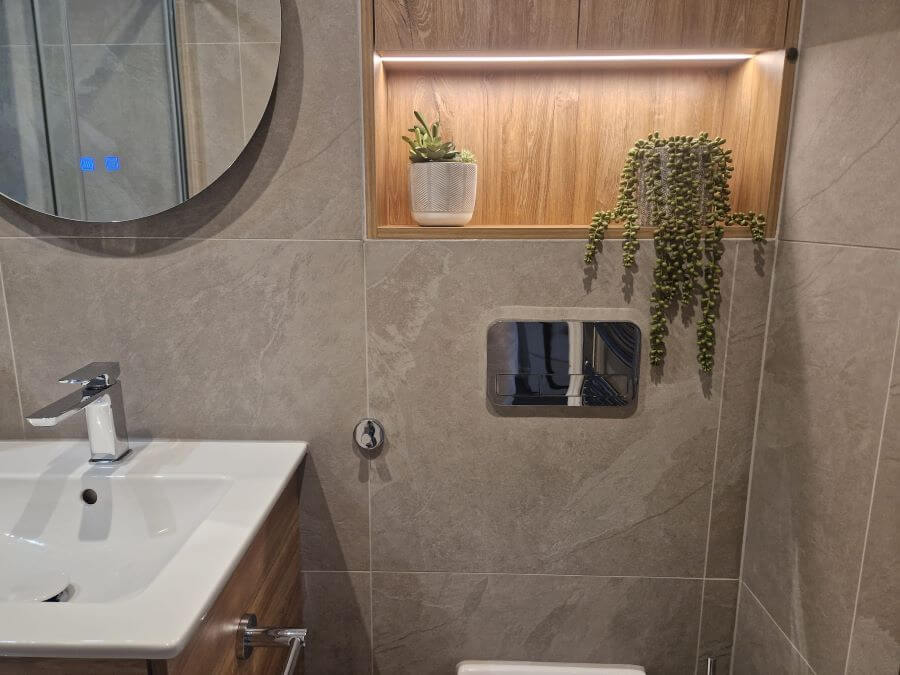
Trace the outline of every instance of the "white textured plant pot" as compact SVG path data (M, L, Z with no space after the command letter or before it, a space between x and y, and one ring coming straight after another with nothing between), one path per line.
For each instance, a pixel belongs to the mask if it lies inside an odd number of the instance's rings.
M458 162L421 162L409 164L409 184L411 209L414 220L423 226L461 226L467 224L472 218L475 205L477 182L477 164Z

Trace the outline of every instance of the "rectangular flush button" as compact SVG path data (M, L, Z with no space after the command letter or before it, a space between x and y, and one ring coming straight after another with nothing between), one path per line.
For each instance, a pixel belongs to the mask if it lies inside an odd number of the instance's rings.
M93 157L88 156L80 157L80 167L81 171L86 172L93 172L95 169L95 161Z
M105 156L105 167L108 172L114 172L120 170L120 160L119 156Z

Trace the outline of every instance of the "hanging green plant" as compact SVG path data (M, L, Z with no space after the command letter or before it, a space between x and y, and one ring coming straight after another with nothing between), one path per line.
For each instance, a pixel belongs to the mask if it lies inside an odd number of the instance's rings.
M677 303L689 307L698 295L702 314L697 326L698 361L703 372L712 371L715 345L715 323L720 295L722 241L725 226L748 225L754 241L764 241L765 217L754 212L731 213L729 183L733 168L730 150L724 149L725 140L702 133L697 137L675 136L663 139L658 132L636 142L629 152L621 176L617 203L613 210L595 212L593 216L584 258L586 263L592 263L610 222L621 222L624 228L623 263L626 268L633 266L639 245L638 234L641 227L653 228L656 257L651 303L650 363L658 366L664 362L668 331L667 310Z

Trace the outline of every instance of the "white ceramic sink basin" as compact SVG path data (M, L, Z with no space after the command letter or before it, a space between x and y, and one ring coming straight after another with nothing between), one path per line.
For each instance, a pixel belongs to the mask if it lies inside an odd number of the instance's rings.
M0 654L22 656L170 658L180 651L230 575L306 451L305 443L283 442L156 441L133 445L135 451L118 465L89 464L89 446L83 441L26 442L0 442ZM62 602L43 602L62 593Z

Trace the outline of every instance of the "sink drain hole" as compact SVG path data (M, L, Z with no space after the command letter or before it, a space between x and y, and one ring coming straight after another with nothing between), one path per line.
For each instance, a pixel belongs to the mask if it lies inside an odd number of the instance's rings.
M98 500L98 496L96 492L92 489L85 489L81 494L82 501L89 505L95 504Z
M68 585L55 595L43 601L44 602L67 602L72 596L74 592L74 588L70 585Z

